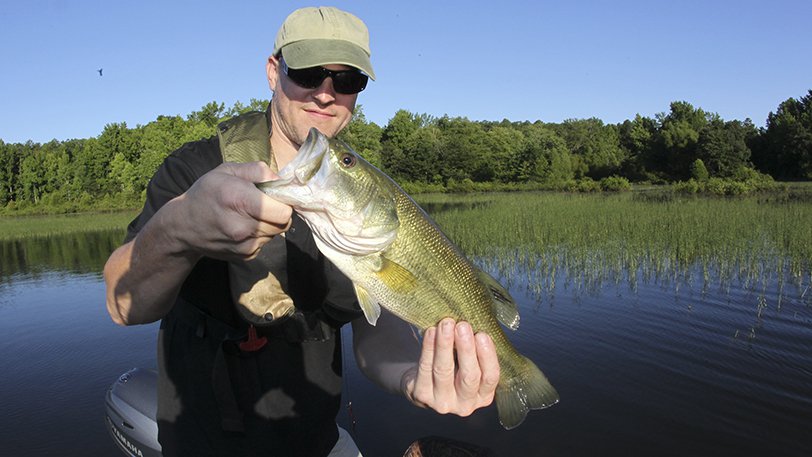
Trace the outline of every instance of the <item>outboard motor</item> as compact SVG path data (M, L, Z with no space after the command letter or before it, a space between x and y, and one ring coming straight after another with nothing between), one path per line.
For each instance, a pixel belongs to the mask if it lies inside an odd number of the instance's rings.
M157 371L141 368L133 368L122 375L111 385L106 394L106 418L107 427L114 441L128 457L161 457L161 447L158 441L158 429L156 420L157 406ZM456 456L481 457L493 457L494 455L490 449L463 442L432 436L415 441L407 450L403 457Z
M156 420L157 404L157 371L140 368L133 368L122 375L111 385L106 394L106 420L108 429L114 441L125 454L132 457L161 457L161 447L158 441L158 429Z

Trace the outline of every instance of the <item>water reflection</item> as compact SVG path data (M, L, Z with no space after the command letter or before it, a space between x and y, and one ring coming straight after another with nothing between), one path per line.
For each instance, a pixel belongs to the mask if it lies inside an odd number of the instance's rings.
M112 456L120 455L104 426L104 391L119 375L134 366L155 367L155 347L157 324L122 328L112 323L106 311L101 269L108 256L123 238L123 231L37 238L0 242L0 351L5 371L0 377L0 409L3 415L3 426L0 430L1 455L13 456L46 455L75 456L99 455Z
M492 205L493 205L494 201L488 198L475 200L463 201L433 201L424 197L421 201L421 207L428 213L436 216L438 214L446 212L470 210L475 210L486 209Z
M735 339L754 340L768 315L784 314L809 321L812 308L812 287L808 270L800 274L791 269L789 261L775 260L769 268L763 263L740 264L713 260L701 264L683 265L660 259L647 259L632 265L603 257L598 253L587 258L580 257L572 263L572 257L560 252L539 256L528 255L526 251L514 250L509 253L503 249L500 257L475 257L473 261L509 287L511 291L522 290L537 306L554 306L558 295L564 293L566 298L578 301L581 296L611 295L639 302L641 287L657 290L659 294L672 296L677 306L692 310L696 303L712 303L719 299L727 305L734 305L747 312L752 323L743 326L730 322L729 332Z
M109 231L40 237L34 237L12 240L0 240L0 283L8 281L11 276L20 274L36 276L46 272L97 273L101 271L104 264L112 251L120 245L124 237L124 230Z

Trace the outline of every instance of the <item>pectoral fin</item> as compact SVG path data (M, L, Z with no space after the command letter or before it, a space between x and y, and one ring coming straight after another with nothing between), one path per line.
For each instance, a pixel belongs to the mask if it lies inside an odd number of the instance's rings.
M389 288L397 293L407 293L414 289L417 285L418 281L415 275L410 271L399 264L384 257L381 257L381 267L377 274L381 281Z
M486 272L479 270L479 274L480 278L492 295L492 309L498 321L512 330L518 329L520 319L516 303L507 290L502 285Z
M381 312L380 306L374 298L363 288L357 285L353 285L361 308L368 322L372 325L376 325L377 321L380 316Z

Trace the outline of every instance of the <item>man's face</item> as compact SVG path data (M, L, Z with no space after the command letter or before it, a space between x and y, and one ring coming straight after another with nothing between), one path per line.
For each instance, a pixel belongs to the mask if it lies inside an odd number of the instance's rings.
M273 132L281 133L296 149L304 142L311 127L315 127L328 137L334 137L350 122L358 94L341 94L334 91L332 78L325 78L321 85L315 88L304 88L299 86L280 70L280 61L275 57L270 57L267 66L268 79L270 87L274 92L272 107ZM352 68L342 65L327 65L324 67L333 70L344 70Z

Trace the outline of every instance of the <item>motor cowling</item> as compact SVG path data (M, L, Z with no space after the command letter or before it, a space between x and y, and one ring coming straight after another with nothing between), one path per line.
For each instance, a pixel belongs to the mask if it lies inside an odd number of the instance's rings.
M141 368L133 368L120 376L107 391L105 403L107 428L114 441L125 454L132 457L161 457L161 447L158 441L158 429L156 420L157 406L157 371Z

